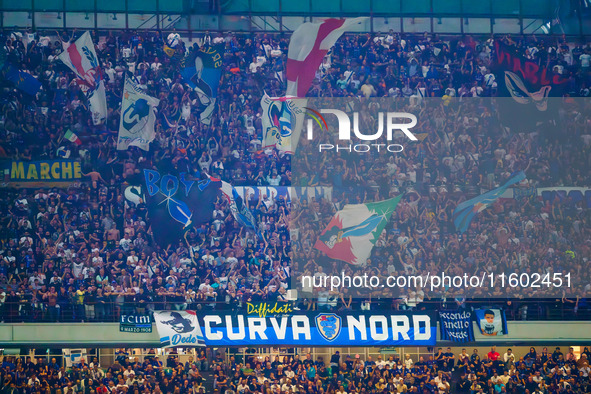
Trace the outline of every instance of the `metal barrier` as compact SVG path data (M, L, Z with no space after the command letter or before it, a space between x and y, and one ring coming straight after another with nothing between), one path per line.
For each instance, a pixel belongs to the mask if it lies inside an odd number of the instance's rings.
M191 303L178 303L171 301L145 303L144 304L111 302L98 304L75 304L67 303L52 307L44 303L14 303L6 302L0 305L0 320L5 323L30 322L118 322L121 315L138 314L136 315L148 314L155 310L204 310L237 311L246 309L246 303L242 302L235 304L207 301ZM575 303L565 302L559 299L519 300L489 299L485 300L467 300L463 308L490 307L504 308L508 321L586 321L591 320L591 308L575 308ZM425 310L458 309L454 302L440 300L427 300L408 310ZM384 311L402 309L402 305L389 309L379 308ZM306 309L302 302L295 302L302 310Z

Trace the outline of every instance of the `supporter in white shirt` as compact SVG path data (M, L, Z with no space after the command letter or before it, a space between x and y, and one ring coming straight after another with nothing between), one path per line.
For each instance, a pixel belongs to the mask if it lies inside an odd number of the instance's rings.
M150 67L151 67L152 70L155 71L161 68L162 66L162 64L160 63L158 58L156 57Z
M515 362L515 356L512 352L512 349L508 349L506 353L505 353L503 357L504 357L504 362L506 363L509 361Z
M407 369L410 369L414 363L412 359L411 359L409 354L406 354L405 357L404 364Z

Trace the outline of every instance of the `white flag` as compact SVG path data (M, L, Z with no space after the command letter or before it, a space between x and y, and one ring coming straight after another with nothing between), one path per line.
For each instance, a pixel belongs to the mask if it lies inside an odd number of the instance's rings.
M188 347L192 347L205 346L205 341L196 315L194 311L154 311L154 318L162 347L173 347L177 346Z
M74 72L75 72L87 89L86 93L89 100L93 123L97 125L105 122L107 115L107 108L104 84L98 58L95 51L93 42L89 32L87 31L77 40L58 56L60 60Z
M149 143L154 140L155 136L154 126L156 117L155 114L156 108L159 104L159 100L144 93L142 89L130 78L126 78L123 93L121 111L121 115L117 148L119 150L126 150L130 146L136 146L146 151L149 151Z
M305 108L308 99L287 97L275 98L270 97L265 93L261 99L262 115L263 141L262 139L263 148L271 147L275 147L280 151L288 153L293 153L297 146L304 121L305 113Z
M304 97L309 89L315 76L316 71L322 62L324 57L344 32L353 28L353 26L364 22L369 18L364 17L349 19L327 19L321 22L302 23L293 33L290 39L288 50L288 57L286 67L287 87L286 96L291 96Z

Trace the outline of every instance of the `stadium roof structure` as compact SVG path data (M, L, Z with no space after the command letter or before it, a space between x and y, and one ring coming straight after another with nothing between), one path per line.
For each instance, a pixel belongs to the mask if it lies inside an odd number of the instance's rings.
M193 31L242 31L291 32L303 22L329 17L370 16L366 24L359 27L359 32L382 32L387 31L415 33L429 32L447 34L541 34L591 35L591 0L572 2L565 0L375 0L368 1L346 0L302 1L280 0L96 0L89 1L72 0L1 0L1 28L25 28L45 30L65 29L129 29Z

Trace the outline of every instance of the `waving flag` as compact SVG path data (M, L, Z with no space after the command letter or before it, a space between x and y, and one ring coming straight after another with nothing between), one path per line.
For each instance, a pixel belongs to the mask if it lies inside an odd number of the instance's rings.
M78 145L81 145L82 143L82 142L78 136L75 133L68 129L64 135L63 138L68 140Z
M221 181L213 179L201 180L185 172L163 173L157 170L144 169L145 193L148 211L152 224L152 229L155 241L163 247L176 243L191 226L200 225L211 221L214 209L214 205L220 194Z
M159 104L159 100L144 93L142 89L130 78L126 78L124 87L121 110L121 115L117 148L119 150L126 150L130 146L136 146L148 152L150 142L154 140L155 136L154 125L156 117L155 113L156 108Z
M77 40L57 57L76 74L87 88L87 97L89 101L93 122L96 125L103 123L106 119L107 113L107 108L104 84L101 71L90 33L87 31Z
M200 121L206 125L210 124L214 109L217 95L217 91L221 76L222 58L219 52L213 47L208 47L204 46L197 51L193 51L184 59L184 63L180 73L186 81L198 94L199 99L201 103L205 108L200 115Z
M36 78L29 74L20 70L11 64L6 64L1 72L4 78L14 84L16 88L34 97L40 89L42 85Z
M280 151L291 153L295 150L303 126L305 114L305 107L307 104L307 99L302 99L286 97L278 98L271 98L265 93L261 100L262 115L263 143L263 148L274 146Z
M288 49L288 58L286 66L287 87L286 96L305 97L315 76L317 70L321 64L324 57L342 34L353 26L366 20L368 18L362 17L363 18L343 19L327 19L322 22L306 23L299 26L293 33L291 37Z
M479 212L483 211L501 196L505 191L510 186L520 182L526 178L524 171L521 171L512 177L503 185L486 193L472 199L466 201L458 205L454 211L453 216L454 220L454 224L457 230L463 233L467 230L474 216Z
M566 92L569 80L561 75L546 67L538 65L535 61L529 60L520 54L512 47L496 39L495 46L496 61L493 65L493 70L495 74L495 78L498 82L498 96L513 99L498 99L501 123L518 132L531 130L539 123L547 122L557 117L559 100L551 97L562 97Z
M354 265L363 265L370 256L372 249L402 197L402 195L395 198L379 202L362 204L349 204L335 214L326 228L319 237L314 247L323 252L329 257L347 262Z
M245 227L251 228L256 232L257 236L262 237L257 228L256 220L251 212L246 205L241 197L233 186L227 182L207 175L210 180L214 182L221 182L221 191L223 196L227 199L233 216L239 224Z

